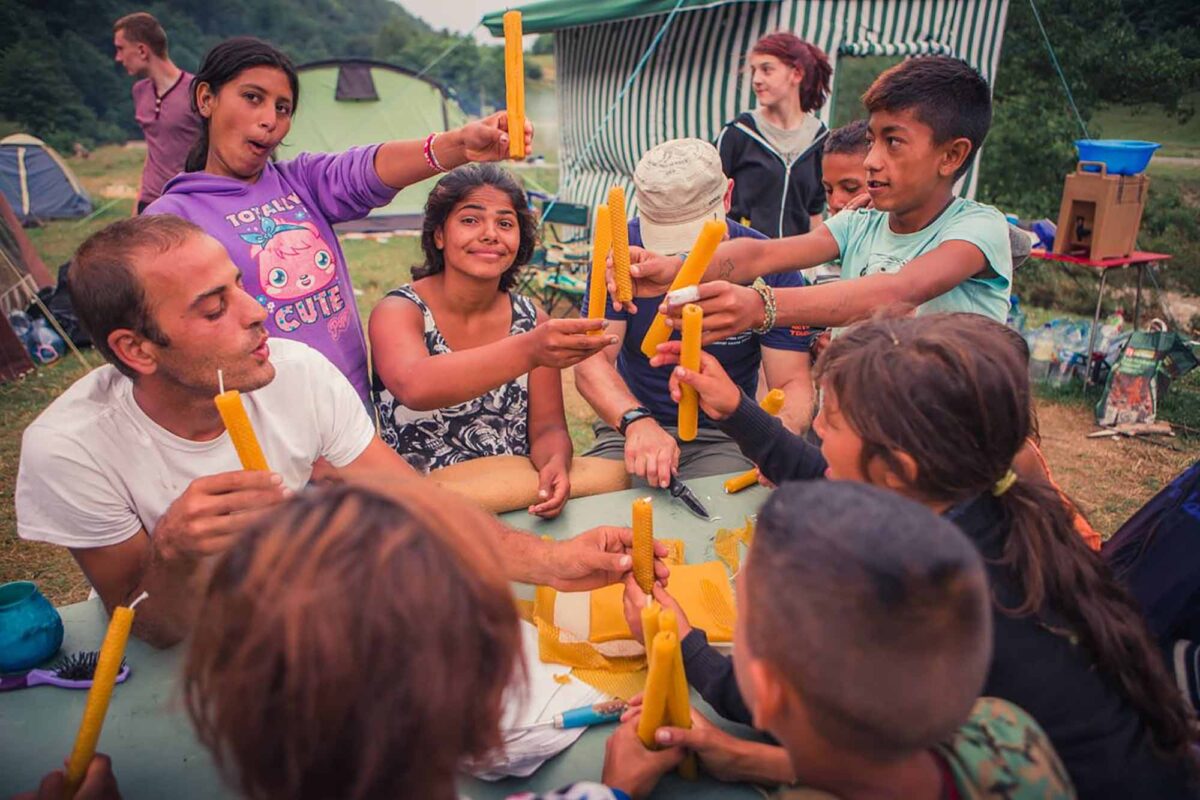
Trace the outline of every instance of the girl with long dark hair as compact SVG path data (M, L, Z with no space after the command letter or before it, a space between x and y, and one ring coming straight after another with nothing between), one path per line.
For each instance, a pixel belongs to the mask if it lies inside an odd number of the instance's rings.
M672 377L673 394L681 381L696 388L702 409L717 421L771 482L799 479L855 480L884 486L919 501L956 523L978 547L985 559L993 595L994 654L983 694L1007 700L1030 712L1047 733L1071 775L1081 798L1189 798L1197 795L1194 719L1172 681L1133 601L1075 529L1069 509L1053 486L1030 475L1018 478L1012 463L1031 433L1031 395L1025 355L1009 338L1003 325L974 313L871 320L851 327L829 345L815 367L824 402L813 427L823 440L819 448L789 433L740 393L712 358L703 354L700 373L677 368ZM688 679L720 692L727 707L741 705L725 675L694 675L690 666ZM655 365L678 364L678 342L661 346ZM702 632L692 632L691 654L707 653Z
M373 394L384 440L420 470L439 468L485 456L528 455L539 474L539 500L529 512L546 517L557 516L568 496L572 446L564 415L560 370L600 351L614 339L600 334L604 320L548 319L529 298L511 291L518 271L528 262L534 248L536 228L522 188L510 174L493 164L469 164L443 177L428 196L422 234L425 263L413 271L415 281L390 292L373 311L368 328L375 371Z
M299 101L299 82L291 59L269 44L253 37L234 37L214 46L205 56L191 86L192 103L203 122L202 132L188 159L185 172L171 180L146 213L171 213L191 220L224 244L235 264L242 269L244 288L268 310L267 327L270 334L302 341L326 355L355 386L366 403L369 389L366 348L346 260L332 226L336 223L356 219L391 201L398 189L470 161L493 161L508 157L507 112L420 140L394 141L333 154L301 153L291 160L275 162L271 159L288 132ZM523 135L531 142L532 128L527 124Z

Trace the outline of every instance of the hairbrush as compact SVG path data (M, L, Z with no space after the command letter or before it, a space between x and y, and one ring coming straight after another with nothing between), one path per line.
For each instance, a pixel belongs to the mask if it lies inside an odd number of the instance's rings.
M61 658L47 669L33 669L23 673L4 676L0 676L0 691L8 691L42 685L49 685L71 689L87 689L91 687L99 656L98 650L75 653ZM123 659L116 680L117 684L125 681L130 672L127 662Z

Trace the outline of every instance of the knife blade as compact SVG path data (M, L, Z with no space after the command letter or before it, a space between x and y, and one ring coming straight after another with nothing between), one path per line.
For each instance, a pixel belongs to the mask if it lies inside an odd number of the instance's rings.
M706 521L711 521L711 517L705 507L690 488L676 477L672 476L668 490L673 497L678 499L695 515Z

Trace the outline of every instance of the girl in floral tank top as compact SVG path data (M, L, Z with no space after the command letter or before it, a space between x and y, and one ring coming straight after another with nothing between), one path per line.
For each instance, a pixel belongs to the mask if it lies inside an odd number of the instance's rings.
M586 334L604 327L603 320L548 320L529 299L511 292L518 271L531 257L537 229L523 191L511 175L496 166L473 164L454 170L439 181L427 200L422 236L425 265L413 270L415 281L388 294L371 314L369 333L374 370L372 397L380 418L382 438L419 470L426 471L491 455L528 456L539 475L539 496L529 512L546 517L557 516L568 498L572 447L564 415L560 371L612 344L611 336Z

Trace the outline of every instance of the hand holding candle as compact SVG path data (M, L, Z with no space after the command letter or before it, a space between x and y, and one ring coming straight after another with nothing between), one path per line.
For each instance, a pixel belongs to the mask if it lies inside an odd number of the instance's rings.
M759 471L756 467L737 476L730 478L724 482L723 486L726 493L731 494L739 492L758 482ZM772 416L778 415L785 402L785 393L780 389L773 389L760 400L760 407Z
M526 158L525 145L525 94L522 39L522 16L520 11L510 10L503 15L503 27L505 43L505 69L506 103L509 137L509 157L520 160Z
M633 294L628 235L628 225L626 213L626 202L624 190L621 186L614 186L609 190L608 199L614 279L616 286L616 300L623 304L632 302Z
M697 285L707 269L717 247L725 236L727 227L723 220L707 220L704 225L686 259L670 285L669 292ZM669 339L671 331L663 314L660 312L655 315L641 345L641 350L649 359L656 355L658 346Z
M588 319L604 319L605 315L607 296L606 277L607 261L611 248L611 229L608 205L602 204L596 207L595 218L593 226L592 257L592 269L589 282ZM589 331L589 335L600 335L602 330Z
M225 391L222 372L218 370L220 393L215 397L214 401L244 469L249 470L268 471L269 467L241 400L240 393L236 390Z
M668 695L670 691L674 664L674 651L678 645L678 637L668 632L660 631L654 638L650 651L646 686L643 696L641 717L638 722L637 733L643 744L648 748L655 747L655 732L665 721Z
M73 798L80 785L95 754L98 741L122 661L134 618L136 605L148 596L144 591L129 607L119 606L114 609L100 650L92 685L89 690L85 708L72 752L68 760L65 798Z
M680 365L691 372L699 372L703 318L702 308L695 304L687 304L683 310L682 318L683 326L682 342L680 356ZM697 437L698 429L699 397L694 387L684 384L680 387L681 395L678 410L678 436L683 441L692 441Z
M651 499L647 497L635 500L632 507L633 551L633 575L639 587L647 596L651 596L655 578L653 528L653 508Z
M658 630L674 634L675 640L672 657L673 661L672 678L666 705L666 717L670 725L677 728L690 729L692 725L690 702L690 692L682 657L681 644L679 637L677 616L674 610L663 608L659 615ZM679 774L687 780L695 780L699 774L695 755L689 753L679 765Z

